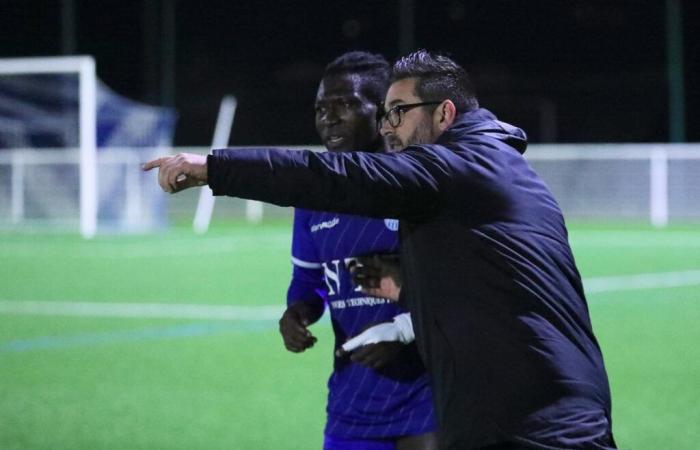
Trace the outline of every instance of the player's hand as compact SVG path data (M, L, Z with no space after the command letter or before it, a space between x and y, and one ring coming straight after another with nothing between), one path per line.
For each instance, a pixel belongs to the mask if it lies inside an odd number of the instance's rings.
M302 352L311 347L317 342L317 338L309 331L307 327L317 320L319 315L316 309L302 301L298 301L287 308L279 321L279 330L284 342L285 348L290 351L297 353Z
M403 313L394 317L392 322L381 323L370 327L358 335L350 339L336 351L336 356L341 357L352 352L351 361L377 369L394 359L403 346L412 342L415 338L410 313Z
M347 267L351 274L355 285L361 286L363 292L372 296L386 298L393 301L398 301L401 289L401 283L400 267L398 255L390 254L379 254L375 255L353 258L348 261Z
M143 170L148 171L154 168L159 168L158 177L158 181L161 188L166 192L171 193L175 193L188 188L207 184L208 179L206 155L180 153L173 156L168 156L159 158L149 161L143 165Z
M362 346L351 354L350 359L355 363L369 367L376 370L380 369L396 359L405 345L399 342L394 341L392 342L383 342Z

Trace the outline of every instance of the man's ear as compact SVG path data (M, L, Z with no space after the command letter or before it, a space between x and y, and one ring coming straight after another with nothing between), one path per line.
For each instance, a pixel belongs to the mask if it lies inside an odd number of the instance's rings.
M453 124L457 114L455 104L450 100L445 100L435 109L433 116L433 122L434 128L441 133L447 129Z

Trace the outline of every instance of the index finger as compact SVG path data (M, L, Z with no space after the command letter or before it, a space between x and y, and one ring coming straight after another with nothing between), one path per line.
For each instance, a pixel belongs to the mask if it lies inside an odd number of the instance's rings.
M152 160L151 160L143 164L142 168L144 171L148 171L154 168L158 167L162 166L160 165L169 157L162 157Z

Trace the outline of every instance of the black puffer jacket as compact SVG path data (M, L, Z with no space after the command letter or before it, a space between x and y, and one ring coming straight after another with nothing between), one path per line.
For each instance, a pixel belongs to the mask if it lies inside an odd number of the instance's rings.
M509 440L537 448L612 448L609 387L600 349L593 334L580 277L570 249L563 217L551 193L522 156L527 143L523 131L497 120L489 111L481 109L461 115L435 144L412 146L396 154L360 153L320 153L263 149L215 151L208 159L209 183L215 194L255 199L286 206L400 219L403 298L412 313L417 342L431 377L444 449L469 449Z

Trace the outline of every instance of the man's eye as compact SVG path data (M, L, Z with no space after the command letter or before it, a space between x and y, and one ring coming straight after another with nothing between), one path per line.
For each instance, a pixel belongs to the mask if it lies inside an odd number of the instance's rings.
M327 112L327 108L324 106L316 106L315 109L316 114L323 114Z

